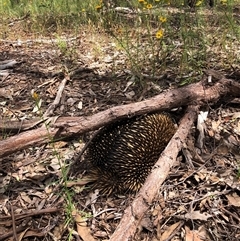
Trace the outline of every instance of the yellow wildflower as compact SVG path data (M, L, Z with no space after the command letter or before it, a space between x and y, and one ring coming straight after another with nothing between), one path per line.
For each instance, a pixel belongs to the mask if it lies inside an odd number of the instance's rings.
M144 3L144 0L138 0L139 3Z
M117 28L117 32L118 34L122 34L123 31L122 28L118 27L120 28Z
M162 23L166 22L167 18L166 20L166 17L161 16L160 18L159 16L159 19Z
M32 98L36 101L39 100L39 95L34 91L32 94Z
M161 29L159 30L158 30L156 34L156 38L159 39L163 37L163 30Z
M143 4L146 5L149 3L146 1L144 1Z
M152 4L147 4L146 7L148 9L152 9L153 5L152 7Z
M94 8L97 10L100 10L102 7L102 5L98 5Z
M202 4L202 0L198 0L200 1L197 1L196 6L200 6Z

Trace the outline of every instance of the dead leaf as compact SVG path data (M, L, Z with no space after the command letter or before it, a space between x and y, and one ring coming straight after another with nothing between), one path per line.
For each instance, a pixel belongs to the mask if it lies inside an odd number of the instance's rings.
M217 151L219 155L220 154L224 155L230 152L230 148L226 145L220 145L217 147Z
M232 116L232 119L235 119L240 118L240 112L234 112Z
M74 212L73 214L77 227L77 231L80 237L85 241L95 241L95 240L91 234L90 231L89 227L87 227L87 225L86 218L82 217L80 214L75 211L76 212L74 216Z
M0 88L0 97L9 98L7 99L13 100L12 93L13 95L13 90L5 88Z
M194 230L190 230L186 225L185 229L186 233L185 241L204 241L204 239L200 239L200 236L199 238L197 234Z
M94 237L95 236L98 238L104 238L108 236L106 232L104 231L99 231L101 230L97 231L94 233Z
M164 232L159 238L160 241L162 241L167 240L182 222L181 223L180 221L168 227Z
M61 160L58 159L58 158L54 158L51 160L51 164L49 166L55 171L57 171L62 168L61 167L62 165Z
M85 206L86 205L87 206L91 204L95 204L98 198L99 194L99 190L97 189L95 190L89 194L86 200Z
M21 233L18 240L20 241L25 238L30 237L43 237L47 234L44 232L42 232L38 230L33 230L32 228L32 230L27 228L26 230Z
M200 213L200 211L193 211L191 212L190 212L186 214L185 213L185 218L195 220L200 220L207 221L208 217L209 218L213 216L207 213Z
M154 208L153 212L152 210L152 215L154 216L158 215L158 214L162 209L158 203Z
M219 120L215 121L213 119L211 123L212 127L212 130L215 132L217 132L218 128L221 123L221 121Z
M237 207L240 207L240 196L235 192L227 195L226 196L230 204Z
M30 204L31 204L32 201L31 200L28 195L24 192L20 193L22 199L26 202Z
M68 142L63 141L59 141L54 144L54 148L59 149L67 146Z
M211 238L209 236L207 229L204 224L200 226L199 227L197 231L197 235L203 239L204 241L211 240Z
M135 92L134 91L130 91L130 92L125 93L126 98L131 99L135 96Z
M52 230L53 236L56 240L62 240L62 236L66 230L67 226L66 228L66 224L64 224L64 222L59 223L58 221L57 226L55 226L53 232ZM69 231L74 235L74 232L78 233L74 230ZM78 237L78 234L77 235Z
M129 81L128 81L124 90L122 91L124 92L128 91L127 90L134 82L135 81L131 80Z

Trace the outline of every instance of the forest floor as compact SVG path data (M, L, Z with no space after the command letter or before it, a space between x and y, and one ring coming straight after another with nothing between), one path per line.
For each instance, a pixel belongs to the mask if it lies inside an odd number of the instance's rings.
M22 32L16 27L13 34L21 36L21 41L14 38L0 41L0 61L13 59L19 62L4 76L0 76L0 121L29 120L44 113L55 97L64 74L73 70L81 69L68 83L64 90L60 104L54 111L54 116L88 116L111 107L143 100L149 98L169 89L178 87L179 83L176 79L175 69L170 69L154 80L147 76L139 82L125 66L126 56L116 45L112 39L101 33L101 42L97 33L92 34L82 31L77 37L67 38L68 48L74 50L67 56L52 39L38 36L39 42L33 35ZM149 207L148 211L139 226L138 232L132 240L225 240L234 241L240 240L240 123L240 100L236 99L228 103L219 102L216 106L209 106L207 118L205 122L205 142L201 149L196 146L198 132L194 125L183 150L179 154L177 162L159 191L159 195ZM77 170L68 177L67 192L63 177L63 170L67 169L76 155L81 151L84 145L90 137L91 132L73 139L59 141L54 144L47 144L28 148L0 159L0 240L14 240L14 234L18 233L18 240L108 240L116 228L126 208L134 198L134 194L106 197L93 190L69 183L80 179L84 174L84 170ZM222 75L239 81L239 72L217 68ZM33 91L42 99L40 110L36 111L36 103L32 96ZM86 227L81 229L74 221L79 213ZM14 134L2 133L0 142ZM175 114L177 122L181 117L181 112ZM196 76L200 80L208 77L203 75Z

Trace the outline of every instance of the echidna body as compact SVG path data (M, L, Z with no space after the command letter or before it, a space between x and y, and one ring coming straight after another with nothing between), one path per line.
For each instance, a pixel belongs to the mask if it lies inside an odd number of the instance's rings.
M104 194L117 193L123 193L129 191L137 191L141 187L150 171L171 138L174 135L176 128L170 116L164 113L156 113L124 120L111 124L103 128L93 139L88 148L86 158L90 163L91 167L90 174L96 180L95 187L99 188Z

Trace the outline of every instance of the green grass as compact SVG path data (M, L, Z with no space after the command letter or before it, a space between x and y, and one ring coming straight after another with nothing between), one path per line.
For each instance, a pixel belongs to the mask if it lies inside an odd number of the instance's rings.
M62 156L61 155L56 146L55 143L56 140L53 139L49 133L49 144L52 150L52 154L56 159L61 171L60 177L56 184L60 187L58 189L59 195L63 197L65 201L65 226L73 226L74 222L74 217L73 213L78 212L76 209L73 199L75 193L72 189L68 188L68 175L69 167ZM44 119L42 108L41 109L42 100L39 95L35 92L33 92L32 95L33 99L35 103L34 109L33 111L37 113L40 117L40 118ZM80 210L81 214L85 217L89 217L89 214L84 212ZM72 234L70 231L68 235L68 240L72 240ZM44 122L44 123L46 130L49 130L49 125Z
M126 57L125 65L138 80L142 81L142 73L155 77L166 71L173 71L181 86L198 80L205 68L213 68L229 70L234 66L238 66L240 57L237 50L239 43L239 36L240 30L238 18L234 14L234 6L240 4L240 0L217 0L215 7L211 9L207 6L206 1L197 1L196 11L192 11L184 5L184 1L170 0L131 0L127 1L93 0L86 1L78 0L0 0L0 10L2 21L1 30L2 38L6 38L13 33L8 22L30 15L26 19L20 22L22 28L26 31L56 38L58 41L56 46L64 58L74 60L77 56L77 46L69 46L61 38L63 33L67 36L77 36L83 29L88 35L94 34L98 35L97 42L107 35L115 42L118 49L124 52ZM116 6L127 7L133 11L129 14L123 14L114 10ZM92 49L101 55L101 45L98 51L98 42Z
M219 68L229 69L231 66L240 64L238 60L240 56L236 52L236 47L239 42L239 34L240 30L238 20L234 15L233 7L240 2L239 0L227 0L216 1L216 6L212 9L206 6L206 1L197 1L196 11L193 12L188 8L184 6L184 1L164 0L147 0L112 1L90 0L88 1L76 0L0 0L0 10L2 21L2 37L7 38L11 33L11 29L7 27L11 19L18 19L28 15L29 13L29 17L21 22L21 26L25 31L53 37L58 36L58 42L57 47L64 56L71 59L78 57L73 46L71 51L68 46L61 39L62 32L71 35L78 35L80 29L84 29L90 34L94 32L99 32L99 40L101 37L101 32L105 32L109 36L113 37L119 49L124 51L127 59L126 62L127 67L137 79L142 80L142 73L146 73L150 76L156 76L169 69L173 69L181 85L191 82L199 80L198 76L202 73L203 69L214 67L214 61L221 65ZM126 15L113 10L115 6L127 7L136 12ZM163 35L157 38L158 31L162 31ZM159 17L166 18L165 22L160 21ZM114 7L110 4L114 2Z

